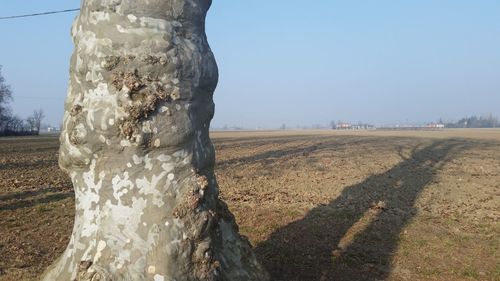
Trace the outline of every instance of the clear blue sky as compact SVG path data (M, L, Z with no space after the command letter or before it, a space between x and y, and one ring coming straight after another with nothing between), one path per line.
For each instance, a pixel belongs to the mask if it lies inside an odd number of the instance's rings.
M216 110L213 126L277 127L284 123L291 127L298 125L326 124L331 120L364 121L378 124L431 121L441 118L455 120L468 115L492 114L500 116L500 0L471 0L353 1L318 0L314 1L282 0L254 0L250 1L214 0L207 22L207 34L220 68L220 82L215 94ZM14 91L13 110L22 117L28 116L34 109L43 108L47 114L46 122L55 125L62 119L63 101L66 94L69 58L72 48L69 32L74 13L0 22L0 63L3 67L3 74ZM3 0L0 7L0 16L78 7L80 2L76 0L54 0L50 1L28 0Z

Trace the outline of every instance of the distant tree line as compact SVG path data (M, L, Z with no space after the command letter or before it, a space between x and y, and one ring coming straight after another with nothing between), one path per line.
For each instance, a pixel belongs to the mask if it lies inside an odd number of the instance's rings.
M30 135L38 135L40 131L42 119L45 117L42 109L34 111L33 115L24 120L13 114L9 106L9 103L12 99L12 92L10 86L6 83L4 78L1 72L2 67L0 64L0 136L7 136Z
M495 128L499 127L500 123L499 124L498 118L490 114L491 115L478 117L476 116L466 117L461 119L455 123L448 123L447 122L446 127L451 128Z

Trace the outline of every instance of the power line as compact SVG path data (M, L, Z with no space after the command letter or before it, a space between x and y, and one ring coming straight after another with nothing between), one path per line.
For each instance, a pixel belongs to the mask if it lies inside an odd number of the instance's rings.
M54 14L72 12L81 10L78 8L76 9L70 9L55 11L45 12L29 14L22 15L10 16L0 17L0 20L3 20L21 18L30 17L47 15Z
M39 97L33 96L19 96L15 95L13 98L25 99L29 99L44 100L62 100L65 98L63 97L43 97L37 96Z

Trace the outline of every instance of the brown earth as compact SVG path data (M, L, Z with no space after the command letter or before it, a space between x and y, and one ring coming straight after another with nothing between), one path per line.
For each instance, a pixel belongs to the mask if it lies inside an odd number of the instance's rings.
M217 151L217 174L222 196L237 218L241 232L250 238L261 261L275 280L500 280L500 130L447 130L443 131L368 131L360 132L303 131L212 133ZM58 138L50 137L0 138L0 280L33 280L65 249L73 224L73 194L70 180L57 166Z

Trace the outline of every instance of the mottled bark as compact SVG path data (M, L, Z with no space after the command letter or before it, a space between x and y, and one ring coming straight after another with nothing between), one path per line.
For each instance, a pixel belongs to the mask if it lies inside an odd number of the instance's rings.
M218 74L215 60L206 39L204 22L211 0L83 0L81 13L75 21L72 30L75 47L71 62L70 85L65 107L64 124L61 140L59 164L72 178L76 198L76 216L71 240L65 252L45 273L41 279L49 281L60 280L152 280L156 281L207 280L268 280L267 275L257 261L247 240L239 234L234 218L225 205L218 197L218 189L213 170L214 160L214 149L209 137L209 124L214 112L212 96L217 83Z

